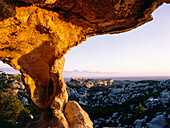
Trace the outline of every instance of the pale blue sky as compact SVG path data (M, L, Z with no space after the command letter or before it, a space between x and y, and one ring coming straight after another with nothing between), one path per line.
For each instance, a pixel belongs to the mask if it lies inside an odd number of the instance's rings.
M128 32L122 33L121 34L103 35L91 37L78 46L73 48L65 55L66 61L64 69L71 71L76 69L81 71L85 70L89 71L112 72L125 73L141 75L145 75L149 74L156 75L170 75L170 4L165 4L159 8L152 14L154 19L150 22ZM0 68L4 68L9 67L0 62Z
M157 75L170 75L170 5L166 4L160 7L152 13L154 19L150 22L128 32L123 33L119 34L106 35L90 37L84 42L78 46L73 48L65 55L66 61L65 66L65 70L74 70L74 69L91 71L110 72L120 72L129 73L146 74L151 73Z

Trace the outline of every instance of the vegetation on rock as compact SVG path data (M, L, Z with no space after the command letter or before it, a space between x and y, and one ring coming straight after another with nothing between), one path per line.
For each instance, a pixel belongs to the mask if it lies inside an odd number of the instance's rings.
M7 74L2 71L0 71L0 127L11 127L16 126L18 122L23 122L29 115L34 114L32 115L38 114L41 112L38 110L33 109L30 105L25 105L21 104L21 102L20 98L23 97L28 97L28 94L21 89L20 90L16 95L15 90L16 89L18 90L18 88L17 88L12 87L12 82L16 80L19 82L21 82L21 78L20 74L16 75Z

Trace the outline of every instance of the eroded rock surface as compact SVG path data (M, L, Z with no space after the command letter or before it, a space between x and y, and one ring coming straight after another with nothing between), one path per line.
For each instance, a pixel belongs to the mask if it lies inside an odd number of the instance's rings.
M88 115L81 107L78 103L74 101L71 101L67 103L65 108L64 113L66 117L69 124L70 128L89 128L93 127L93 124Z
M59 127L69 127L67 121L63 113L63 108L66 103L68 98L65 87L66 86L62 77L62 73L64 64L64 56L67 52L71 48L81 43L88 37L100 34L111 33L109 34L124 32L132 29L152 20L151 13L164 2L170 3L170 0L96 0L26 0L0 0L0 59L15 68L21 71L24 83L25 84L31 98L33 106L40 108L43 110L42 116L40 121L35 123L35 127L46 127L50 126Z

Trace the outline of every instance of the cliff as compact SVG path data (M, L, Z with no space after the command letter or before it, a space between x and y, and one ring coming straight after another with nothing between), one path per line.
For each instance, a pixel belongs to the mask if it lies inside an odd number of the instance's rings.
M64 56L69 49L83 42L86 38L91 36L109 33L110 34L125 32L137 27L153 19L152 18L151 13L157 8L165 2L169 3L169 0L95 0L19 0L0 0L0 59L4 62L9 64L16 69L21 71L23 81L28 91L32 101L32 105L35 107L41 108L43 111L41 118L38 122L29 123L29 127L69 127L93 127L88 116L76 103L67 103L68 96L66 91L66 87L62 75L64 64ZM78 116L75 114L72 115L71 111L63 110L64 106L68 104L74 104L73 107L78 106L79 110L77 110L78 115L81 115L81 119L78 123L73 125L72 116ZM66 112L64 116L64 111Z

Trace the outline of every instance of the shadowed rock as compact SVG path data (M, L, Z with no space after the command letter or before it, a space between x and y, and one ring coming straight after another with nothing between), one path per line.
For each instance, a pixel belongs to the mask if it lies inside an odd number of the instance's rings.
M12 1L6 0L0 0L0 59L9 64L16 69L22 71L22 77L32 101L32 105L43 110L43 112L40 120L35 122L29 123L26 127L64 127L73 126L65 117L63 113L63 108L67 102L68 96L66 90L66 86L62 77L62 75L64 64L64 55L73 47L83 42L88 37L108 33L113 34L128 31L141 25L153 19L152 18L151 13L157 8L165 2L169 3L169 0L128 0L61 0L16 0ZM81 127L84 126L83 122Z

